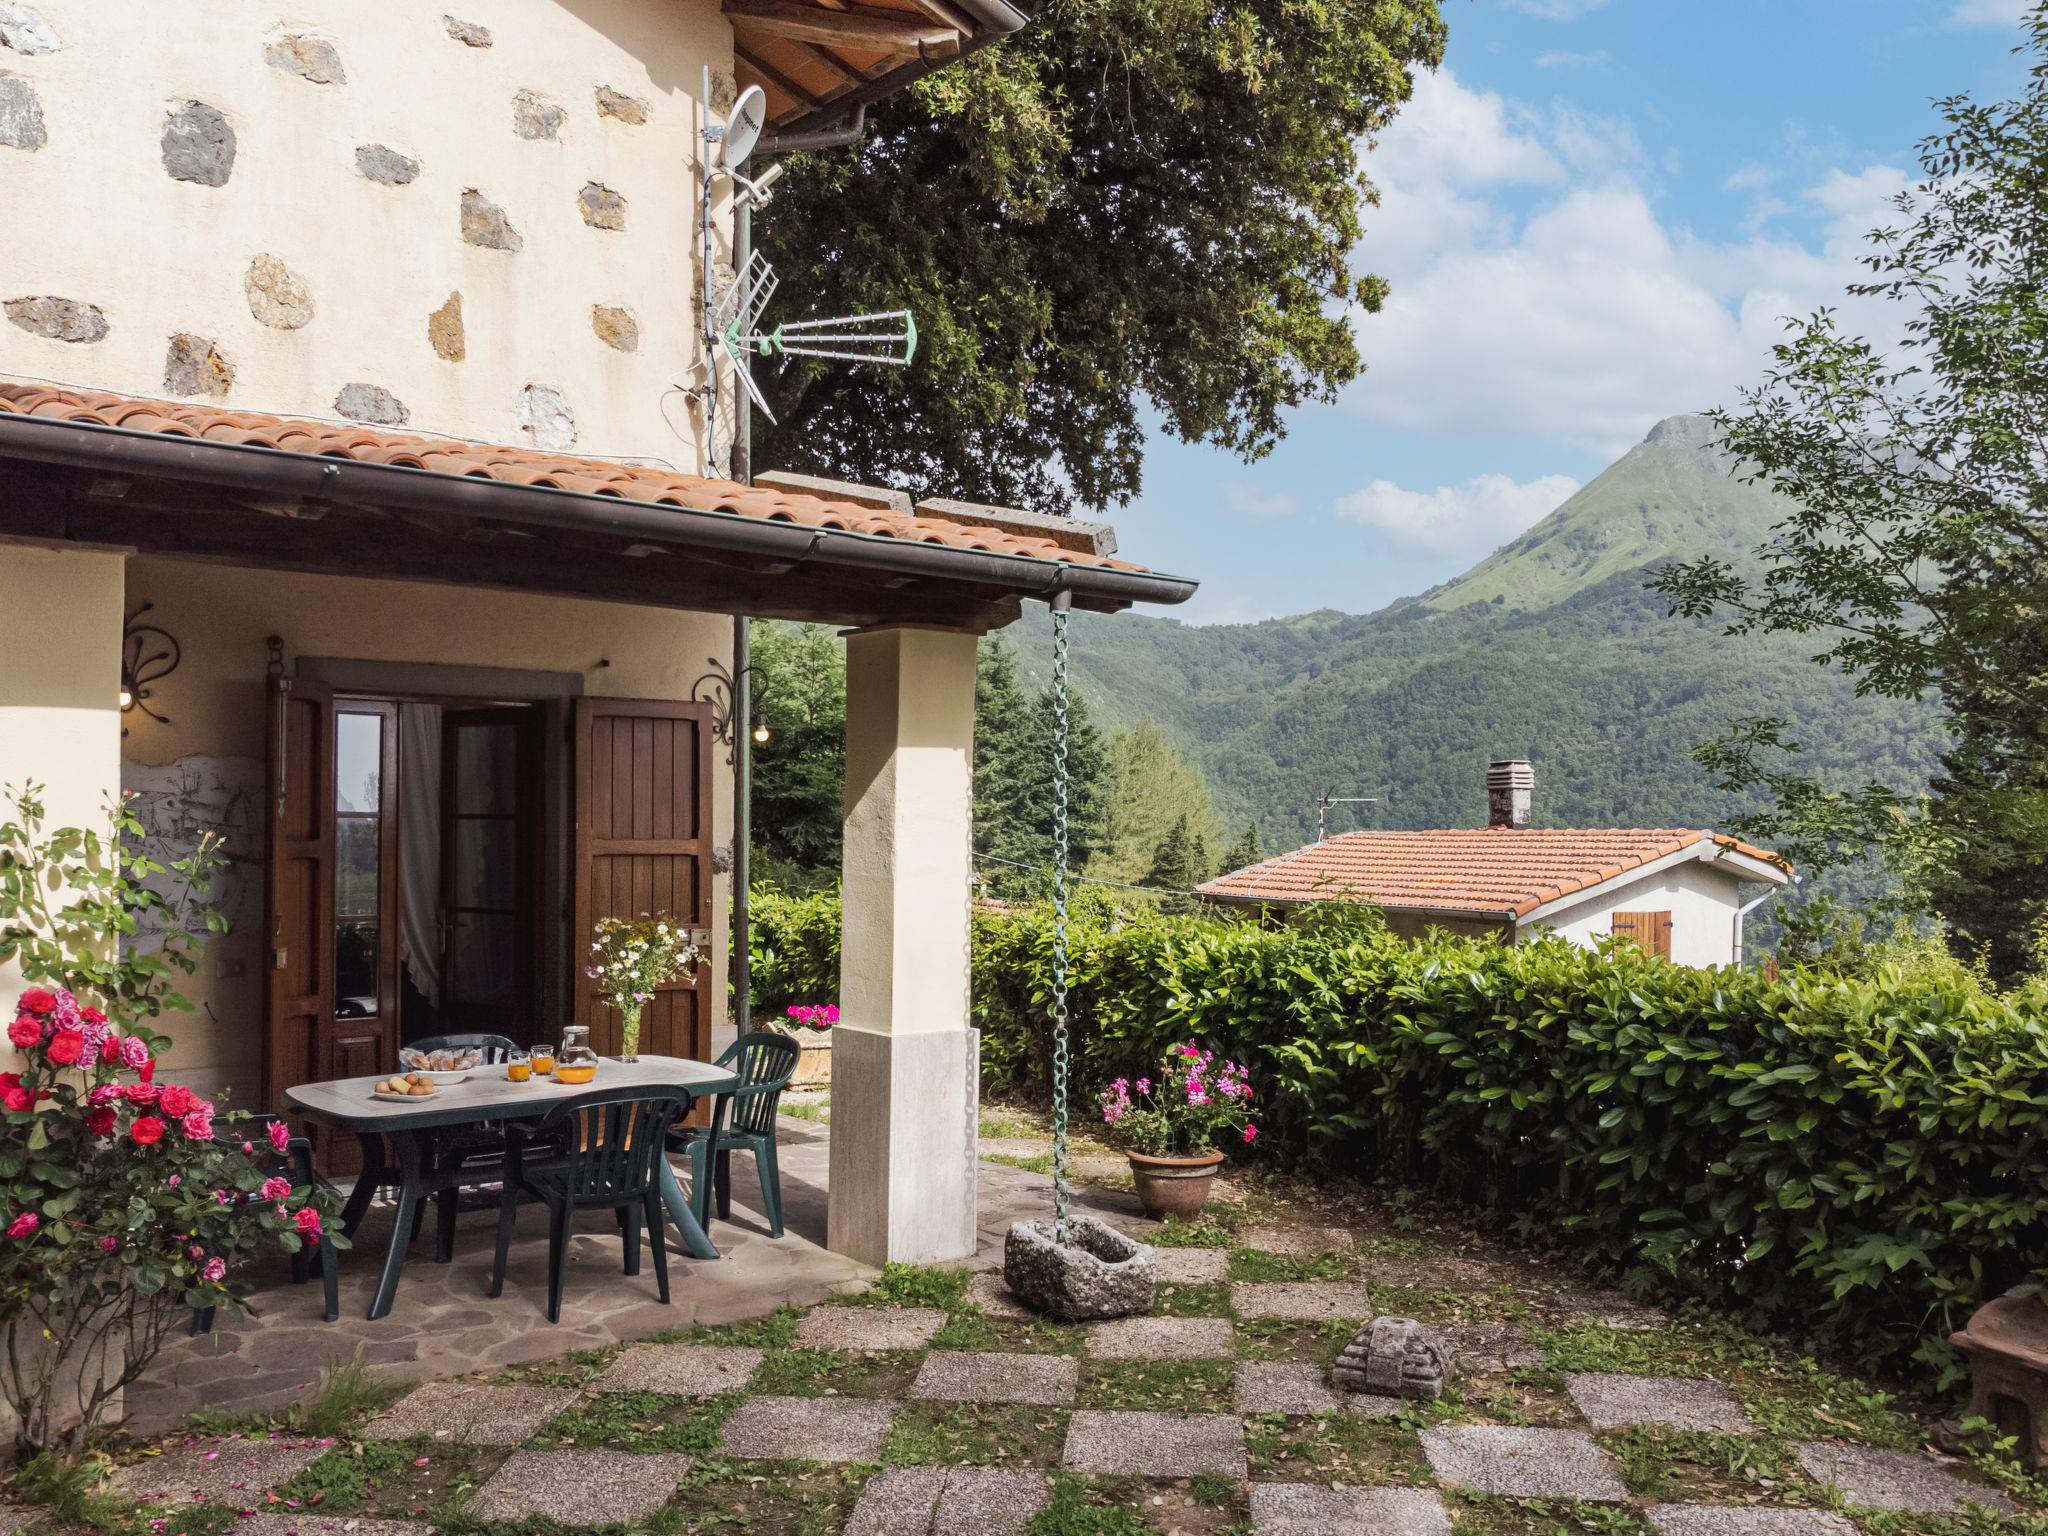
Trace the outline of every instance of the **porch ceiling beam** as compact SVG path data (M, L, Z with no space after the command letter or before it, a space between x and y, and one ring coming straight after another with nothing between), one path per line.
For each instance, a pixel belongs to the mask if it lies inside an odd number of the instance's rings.
M747 49L735 44L735 58L748 69L789 98L804 107L814 110L823 104L821 99Z
M790 0L723 0L722 13L737 24L757 32L859 51L896 55L915 55L925 50L958 48L963 40L960 32L950 26L933 23L920 15L870 8L831 11Z

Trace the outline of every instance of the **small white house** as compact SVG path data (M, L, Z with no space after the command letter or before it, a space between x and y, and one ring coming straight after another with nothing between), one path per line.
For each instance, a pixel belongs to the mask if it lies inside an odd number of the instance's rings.
M1779 856L1707 829L1533 829L1529 825L1534 779L1530 763L1518 760L1492 763L1488 775L1490 824L1484 828L1354 833L1333 837L1214 879L1199 888L1202 895L1231 906L1285 908L1336 898L1379 906L1395 934L1414 939L1433 927L1461 933L1500 933L1516 941L1545 930L1589 947L1602 938L1625 935L1661 957L1696 968L1740 964L1746 913L1797 877ZM1764 887L1744 896L1743 885Z

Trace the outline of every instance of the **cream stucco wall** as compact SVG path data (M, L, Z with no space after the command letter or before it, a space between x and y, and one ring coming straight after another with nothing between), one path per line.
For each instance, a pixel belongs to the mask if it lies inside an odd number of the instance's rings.
M1615 912L1668 911L1672 914L1671 959L1678 964L1704 968L1732 964L1734 957L1734 915L1743 901L1764 893L1764 885L1751 885L1746 893L1728 869L1692 858L1632 881L1619 880L1601 888L1586 901L1566 908L1542 923L1561 936L1586 947L1610 935Z
M260 759L264 749L266 636L282 636L288 669L302 656L580 674L585 695L684 700L709 657L730 658L730 620L725 616L407 583L264 572L138 556L127 567L127 604L154 603L149 618L178 637L184 659L152 699L169 725L132 712L124 754L134 762L163 765L194 754ZM260 925L251 924L210 944L204 974L182 987L202 1008L169 1026L176 1045L169 1064L195 1089L233 1085L237 1103L247 1104L256 1087L263 980ZM716 880L712 998L724 999L728 880ZM731 838L731 778L715 757L714 838L723 844Z
M250 0L169 6L157 0L33 0L63 47L47 54L0 51L0 72L26 78L39 97L48 142L33 150L0 146L0 202L11 214L0 301L51 295L98 307L107 323L103 340L66 342L0 323L0 370L147 394L165 393L169 338L187 332L210 340L235 373L226 406L334 416L342 387L359 382L387 390L409 410L410 426L522 444L521 393L532 383L555 387L575 414L577 452L662 458L696 472L700 423L670 379L698 366L696 190L702 68L713 69L715 99L730 100L731 32L715 0L448 0L461 19L490 29L489 48L451 38L441 7L306 0L287 10ZM172 179L159 146L169 113L193 100L218 108L235 132L236 156L224 186ZM314 315L297 330L260 322L243 286L252 260L267 253L305 281ZM289 33L325 41L337 52L347 81L321 84L265 62L265 48ZM464 243L459 207L469 187L501 206L524 245L515 252ZM563 109L557 137L526 139L514 131L514 95L529 90ZM356 149L381 144L418 160L416 179L385 186L357 170ZM428 318L459 291L467 357L448 362L429 343ZM630 309L640 332L637 352L616 351L593 332L594 305ZM590 228L577 199L592 181L626 198L624 229ZM648 103L644 126L598 113L600 86Z

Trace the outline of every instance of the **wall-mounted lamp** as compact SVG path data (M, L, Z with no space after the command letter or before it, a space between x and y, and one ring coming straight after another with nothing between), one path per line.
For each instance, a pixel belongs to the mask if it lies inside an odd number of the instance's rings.
M754 717L752 728L752 736L755 743L766 744L770 738L770 731L764 710L757 710Z
M691 701L709 703L712 708L712 725L714 740L728 747L727 763L735 763L736 731L734 676L722 661L711 658L711 670L697 679L691 690ZM758 745L770 741L771 733L763 704L768 691L759 668L747 665L740 672L750 680L753 707L750 726L751 739Z
M160 626L139 622L154 606L146 601L125 620L118 708L125 714L137 708L159 723L170 724L169 719L152 708L148 702L153 695L152 685L176 671L183 657L179 642ZM125 725L122 734L128 734Z

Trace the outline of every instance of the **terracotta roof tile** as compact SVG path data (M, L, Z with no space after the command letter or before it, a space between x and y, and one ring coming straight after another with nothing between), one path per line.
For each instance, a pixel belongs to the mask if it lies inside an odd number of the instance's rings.
M1127 562L1062 547L1045 538L903 514L643 466L326 421L208 407L0 378L0 411L418 469L431 473L485 477L508 483L620 496L643 503L672 505L886 537L897 537L992 553L1137 572L1146 569Z
M1707 839L1754 859L1783 866L1778 856L1720 833L1688 829L1519 830L1490 828L1401 832L1361 832L1342 835L1219 877L1198 888L1204 893L1231 898L1282 902L1347 898L1389 907L1520 915Z

